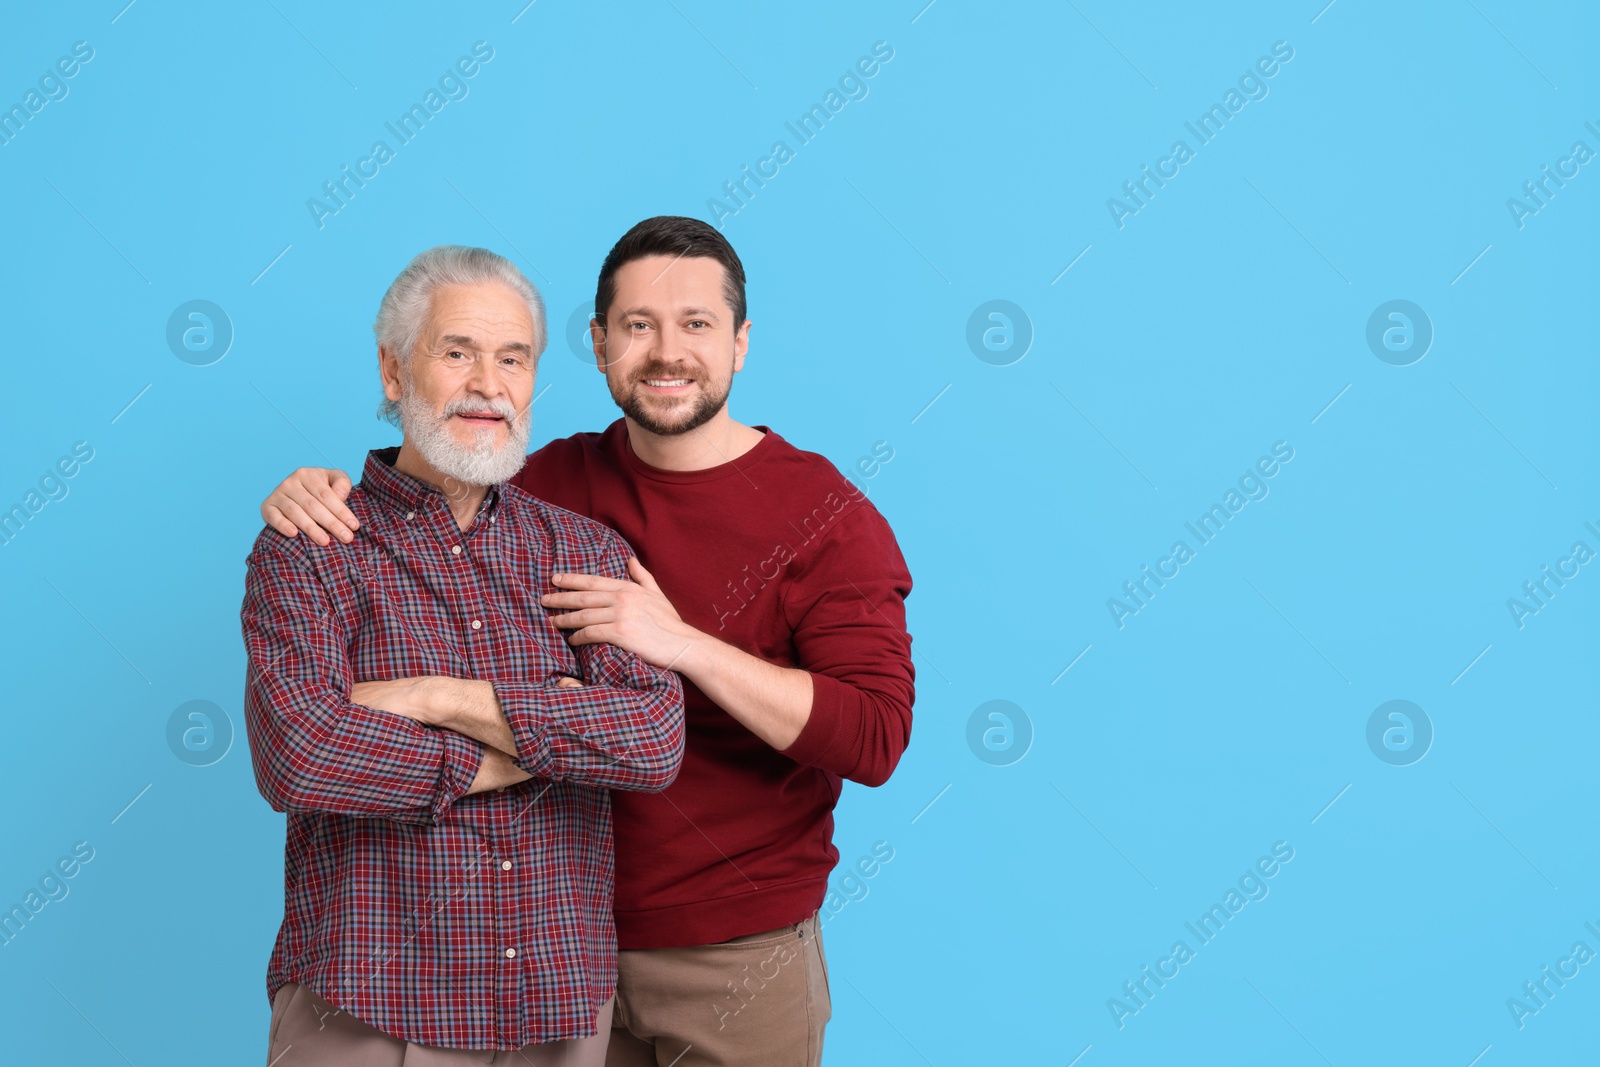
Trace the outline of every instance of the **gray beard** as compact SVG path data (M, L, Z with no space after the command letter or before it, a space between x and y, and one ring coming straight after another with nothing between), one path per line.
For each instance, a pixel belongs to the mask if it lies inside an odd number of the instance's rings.
M447 478L466 486L487 487L508 481L524 467L531 428L531 406L510 422L510 439L502 446L497 448L486 442L480 445L462 446L455 441L446 426L449 416L439 417L414 394L408 384L400 401L401 425L404 438L432 468Z

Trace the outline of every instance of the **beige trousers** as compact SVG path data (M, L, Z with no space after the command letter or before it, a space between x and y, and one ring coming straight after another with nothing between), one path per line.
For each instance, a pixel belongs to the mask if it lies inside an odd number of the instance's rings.
M273 1002L269 1034L268 1067L465 1067L472 1064L514 1065L518 1067L603 1067L614 999L606 1002L597 1014L597 1033L589 1038L530 1045L511 1051L452 1049L418 1045L395 1038L343 1012L299 983L287 983L278 990Z
M619 975L611 1040L606 1059L606 1067L819 1067L825 1023L831 1018L831 999L816 915L799 923L714 945L619 952Z

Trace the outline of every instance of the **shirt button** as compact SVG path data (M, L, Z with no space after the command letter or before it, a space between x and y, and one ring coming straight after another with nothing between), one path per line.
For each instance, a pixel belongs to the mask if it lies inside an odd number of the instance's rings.
M415 515L415 511L408 511L405 517L408 521L414 519Z
M502 869L507 871L511 870L513 865L510 860L503 860L501 865Z
M472 630L477 630L481 629L482 625L481 621L475 619L470 622Z
M505 955L508 959L516 957L516 950L513 948L507 948L505 951Z
M460 545L452 546L451 551L453 555L460 555L462 549Z

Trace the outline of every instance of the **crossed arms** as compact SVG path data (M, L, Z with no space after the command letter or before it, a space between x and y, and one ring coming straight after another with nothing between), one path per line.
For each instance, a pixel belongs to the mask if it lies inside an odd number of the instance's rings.
M258 786L275 809L382 818L425 825L436 822L465 795L503 788L534 777L579 780L604 788L644 791L663 790L676 775L683 751L682 692L677 678L609 645L575 652L585 682L481 681L436 677L357 682L348 652L352 637L345 607L305 560L307 546L263 533L250 557L242 619L249 666L245 710Z

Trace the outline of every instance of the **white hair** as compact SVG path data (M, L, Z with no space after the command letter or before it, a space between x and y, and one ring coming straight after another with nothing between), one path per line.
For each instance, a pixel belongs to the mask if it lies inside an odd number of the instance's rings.
M373 329L379 344L392 352L406 370L429 314L434 293L443 286L480 284L497 282L508 286L526 301L534 326L534 355L536 359L545 349L547 334L544 304L537 288L506 258L486 249L455 245L440 245L422 252L410 261L384 294ZM384 398L379 407L380 416L399 426L399 403Z

